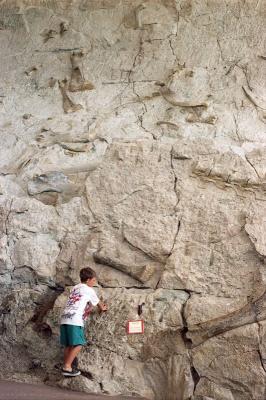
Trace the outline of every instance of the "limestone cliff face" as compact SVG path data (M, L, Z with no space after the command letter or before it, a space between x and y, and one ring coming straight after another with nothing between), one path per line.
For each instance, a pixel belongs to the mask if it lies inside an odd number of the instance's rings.
M127 0L48 0L1 1L0 26L1 66L0 109L1 114L0 183L0 262L1 300L0 347L1 373L4 377L27 381L42 381L89 392L135 394L158 400L265 400L266 356L266 268L265 264L266 248L266 5L265 1ZM73 379L62 379L57 371L61 356L58 340L59 316L70 287L77 283L80 267L91 265L98 273L100 295L109 303L109 312L103 315L94 314L86 331L93 345L85 348L78 361L83 376ZM137 318L137 308L142 303L146 334L127 336L125 328L127 320Z

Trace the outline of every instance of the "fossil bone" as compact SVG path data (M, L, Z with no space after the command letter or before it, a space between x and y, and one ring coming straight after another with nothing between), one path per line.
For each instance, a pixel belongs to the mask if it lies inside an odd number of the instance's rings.
M257 107L265 111L266 111L266 104L265 100L264 100L259 97L252 91L245 86L242 86L243 90L248 99Z
M67 80L62 80L64 81L58 81L59 83L59 88L61 92L63 101L63 108L65 113L69 113L78 111L82 109L83 108L82 105L78 104L76 104L68 97L67 92Z
M80 52L73 52L70 58L72 66L71 78L70 81L69 85L68 90L72 92L81 91L91 90L94 89L94 85L90 82L85 80L81 70L81 62L82 58L84 55L82 51L78 51Z
M169 103L175 106L184 107L208 107L208 104L204 101L200 100L188 101L180 101L178 98L176 93L170 89L165 85L161 85L160 90L160 92L163 98Z

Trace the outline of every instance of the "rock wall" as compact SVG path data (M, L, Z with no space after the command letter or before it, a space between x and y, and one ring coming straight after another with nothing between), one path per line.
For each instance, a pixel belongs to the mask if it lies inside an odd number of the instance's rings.
M0 175L0 260L1 300L0 345L1 375L6 378L34 382L42 381L88 392L115 394L134 394L157 400L265 400L266 356L266 266L266 81L266 2L258 0L175 0L71 0L2 1L0 17L1 75L0 100L1 124ZM59 316L71 286L77 283L80 267L91 265L97 271L100 294L109 305L109 313L93 315L87 330L91 344L83 350L79 360L82 376L72 379L62 379L58 370L62 355L58 343ZM137 318L137 306L143 303L145 334L127 336L125 329L127 320Z

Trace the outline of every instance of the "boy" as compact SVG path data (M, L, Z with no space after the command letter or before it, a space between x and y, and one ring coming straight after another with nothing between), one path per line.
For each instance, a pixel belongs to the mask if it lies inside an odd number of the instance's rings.
M78 376L81 372L73 368L72 367L72 362L86 343L84 332L84 322L92 310L93 306L97 305L100 311L107 311L107 306L100 301L92 287L97 283L95 271L90 268L83 268L80 272L80 277L81 283L75 286L74 287L71 292L61 318L60 335L60 341L61 345L65 346L64 353L64 363L62 373L65 376Z

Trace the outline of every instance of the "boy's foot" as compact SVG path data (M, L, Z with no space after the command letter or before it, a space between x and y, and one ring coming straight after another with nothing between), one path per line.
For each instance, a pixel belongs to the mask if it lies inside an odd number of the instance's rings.
M80 371L76 369L68 370L62 369L62 375L70 377L74 377L80 375L81 373Z

